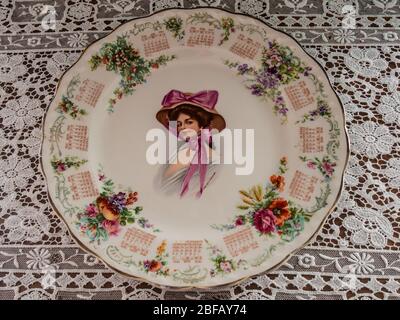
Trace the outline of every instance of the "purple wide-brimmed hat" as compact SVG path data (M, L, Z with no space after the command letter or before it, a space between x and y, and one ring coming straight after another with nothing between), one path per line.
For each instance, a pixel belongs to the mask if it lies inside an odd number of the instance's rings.
M180 105L184 104L188 104L196 106L211 114L212 118L209 128L210 130L217 129L220 133L226 126L224 118L216 111L215 106L217 102L218 98L218 91L214 90L206 90L200 91L196 93L182 92L178 90L173 89L166 94L163 99L161 104L162 108L157 112L156 117L159 122L161 122L168 130L168 121L169 123L168 115L169 111Z

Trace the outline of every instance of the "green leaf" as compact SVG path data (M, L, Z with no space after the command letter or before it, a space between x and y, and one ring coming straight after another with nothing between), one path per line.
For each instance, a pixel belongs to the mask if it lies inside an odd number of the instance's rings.
M144 207L139 206L134 208L136 209L135 210L137 214L144 209L142 208Z

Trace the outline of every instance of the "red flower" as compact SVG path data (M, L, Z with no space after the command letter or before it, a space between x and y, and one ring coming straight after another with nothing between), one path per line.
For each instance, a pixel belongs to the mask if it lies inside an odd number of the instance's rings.
M275 229L276 222L276 218L271 210L265 209L261 209L255 213L253 223L256 229L262 233L266 234L267 233L273 232Z
M162 266L162 263L159 261L153 260L150 262L149 271L152 272L156 272L160 270Z
M157 63L153 63L151 66L152 68L157 69L159 66L159 64Z
M57 166L56 171L59 173L64 172L66 169L66 167L64 163L58 163Z
M244 224L244 220L242 216L241 216L237 218L235 222L235 225L238 226L242 225Z

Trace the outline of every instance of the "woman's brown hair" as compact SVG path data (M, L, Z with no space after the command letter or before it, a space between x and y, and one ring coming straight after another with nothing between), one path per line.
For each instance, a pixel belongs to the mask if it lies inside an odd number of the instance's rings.
M203 128L207 128L210 124L213 116L209 112L205 111L201 108L193 105L187 104L182 104L169 111L168 116L169 121L176 121L181 113L188 115L199 123L199 127Z

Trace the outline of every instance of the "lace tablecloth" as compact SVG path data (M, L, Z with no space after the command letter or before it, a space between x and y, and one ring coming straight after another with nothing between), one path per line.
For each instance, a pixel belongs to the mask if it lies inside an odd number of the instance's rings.
M197 299L210 298L233 299L398 299L400 295L400 97L399 88L400 66L400 0L250 0L242 1L220 0L140 0L122 1L100 0L35 0L0 0L0 283L0 299L171 299L178 298ZM166 8L196 7L200 6L218 7L229 11L245 13L293 36L325 69L345 108L347 125L351 141L351 158L345 177L345 187L337 207L331 214L314 242L294 255L278 270L257 276L231 287L186 292L164 289L127 278L112 271L91 255L85 253L71 238L64 224L56 215L49 203L44 178L39 168L42 117L53 96L58 80L63 72L76 61L80 53L92 41L107 34L127 20ZM42 23L46 6L53 6L56 13L55 31Z

